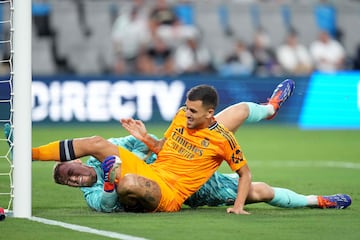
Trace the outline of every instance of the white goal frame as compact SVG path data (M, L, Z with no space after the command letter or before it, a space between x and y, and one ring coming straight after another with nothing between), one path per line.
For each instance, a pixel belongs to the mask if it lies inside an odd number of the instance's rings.
M32 198L31 194L32 188L32 171L31 146L32 142L31 137L32 128L31 115L31 88L32 76L31 69L32 65L31 58L31 41L32 23L31 0L26 0L16 1L13 1L14 20L12 32L14 32L13 37L13 74L13 87L14 91L13 102L14 109L13 118L13 125L14 129L13 134L13 163L14 167L13 174L14 193L13 210L13 216L19 218L30 218L32 214Z

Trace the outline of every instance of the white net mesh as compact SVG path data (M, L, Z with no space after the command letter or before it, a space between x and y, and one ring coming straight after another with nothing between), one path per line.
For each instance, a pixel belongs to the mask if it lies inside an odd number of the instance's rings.
M1 127L4 131L0 135L0 207L4 207L7 211L12 208L13 194L13 181L12 174L13 170L12 157L12 150L13 146L12 137L13 109L13 67L12 63L13 49L12 45L13 31L13 0L0 0L0 121Z

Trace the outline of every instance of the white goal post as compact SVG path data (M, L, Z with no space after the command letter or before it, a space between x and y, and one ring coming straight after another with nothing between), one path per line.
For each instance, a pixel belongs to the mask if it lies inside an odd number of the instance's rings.
M13 25L13 63L14 69L13 76L13 87L14 91L13 102L14 109L13 118L13 135L14 139L13 158L14 169L13 171L14 189L13 216L20 218L30 218L32 214L31 210L32 206L32 202L31 191L32 187L31 174L32 167L31 150L31 134L32 130L31 113L31 84L32 80L31 67L31 39L32 25L31 0L26 0L16 1L13 1L14 24Z

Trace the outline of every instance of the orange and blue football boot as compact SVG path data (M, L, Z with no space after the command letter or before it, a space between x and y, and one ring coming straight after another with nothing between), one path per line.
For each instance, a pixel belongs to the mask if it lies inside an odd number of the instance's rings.
M274 107L275 113L271 116L267 118L269 120L273 119L275 117L281 106L293 93L295 88L295 83L294 81L290 79L286 79L278 85L277 86L273 92L272 96L268 99L268 104L270 104Z
M352 202L352 200L350 196L346 194L334 194L336 195L322 196L318 196L318 204L320 208L329 208L340 209L344 209L350 206Z

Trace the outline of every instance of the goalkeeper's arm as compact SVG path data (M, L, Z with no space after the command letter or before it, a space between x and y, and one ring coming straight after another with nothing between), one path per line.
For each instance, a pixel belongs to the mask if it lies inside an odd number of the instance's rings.
M88 206L92 209L99 212L114 212L121 211L122 209L120 204L118 204L118 197L116 191L108 192L104 191L104 175L103 171L101 167L101 162L94 157L90 157L86 164L94 168L96 172L97 176L97 182L90 187L81 187L81 191L83 192L85 200Z
M107 192L103 190L103 188L102 184L101 184L90 187L84 187L80 189L84 192L84 197L86 201L88 206L92 209L99 212L112 212L117 211L119 207L117 203L118 199L116 191L111 192Z

